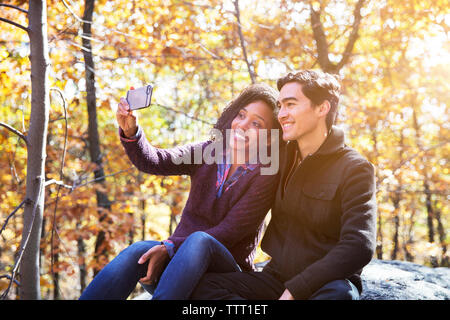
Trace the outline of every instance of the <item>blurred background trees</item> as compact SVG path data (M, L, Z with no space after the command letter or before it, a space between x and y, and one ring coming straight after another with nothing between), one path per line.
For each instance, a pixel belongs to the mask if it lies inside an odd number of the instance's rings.
M131 243L143 239L165 239L175 228L189 191L189 178L152 176L140 173L129 162L118 139L115 112L118 100L130 87L153 83L155 87L152 107L138 112L147 137L155 146L166 147L207 139L212 124L230 99L252 81L269 83L274 86L278 77L290 71L308 68L320 69L341 75L344 90L337 124L345 129L347 142L377 166L378 232L376 258L407 260L431 266L449 266L449 221L448 199L450 137L448 121L450 58L450 11L447 1L341 0L304 1L276 0L255 1L243 0L180 1L172 0L133 1L98 1L48 0L47 8L49 66L50 110L46 147L45 178L62 182L65 186L54 183L45 187L45 204L41 231L39 268L41 297L45 299L75 299L104 264ZM28 135L31 109L30 41L26 33L5 20L28 26L28 15L5 4L29 10L27 1L3 1L0 5L0 121ZM22 138L0 126L0 289L5 292L19 250L23 226L23 210L10 214L26 198L27 148ZM20 293L14 283L6 296L14 300ZM261 251L258 260L267 258ZM61 168L64 150L66 154Z

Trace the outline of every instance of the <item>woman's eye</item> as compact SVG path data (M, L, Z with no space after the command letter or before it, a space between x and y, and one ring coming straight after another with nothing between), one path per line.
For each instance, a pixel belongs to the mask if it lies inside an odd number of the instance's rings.
M241 119L245 118L245 114L241 112L241 113L238 114L238 117Z
M253 124L256 128L261 128L261 124L258 122L254 121Z

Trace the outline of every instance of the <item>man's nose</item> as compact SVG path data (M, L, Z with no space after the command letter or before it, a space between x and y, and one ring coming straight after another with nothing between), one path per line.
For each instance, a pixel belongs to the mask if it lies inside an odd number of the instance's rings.
M288 116L288 113L287 113L285 108L281 107L280 107L277 117L279 121L280 121L284 119Z

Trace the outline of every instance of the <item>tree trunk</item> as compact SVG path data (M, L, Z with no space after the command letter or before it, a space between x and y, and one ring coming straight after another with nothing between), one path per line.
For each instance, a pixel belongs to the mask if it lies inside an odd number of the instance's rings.
M86 252L85 245L83 238L80 235L77 239L77 246L79 262L78 264L79 266L80 277L79 275L80 287L80 296L86 287L87 269L85 261ZM80 227L80 222L77 222L76 226L78 231Z
M321 69L325 72L337 74L349 61L351 55L356 42L359 36L358 34L362 18L361 11L364 4L365 0L358 0L353 11L353 21L351 33L349 37L341 59L338 63L332 63L329 56L329 46L324 28L320 18L321 10L323 9L316 10L310 1L310 21L314 39L316 44L317 54L317 61Z
M130 218L130 220L133 220L133 222L130 226L130 228L128 234L129 242L128 240L129 245L132 245L134 241L134 236L135 230L134 225L134 213L128 213L128 215Z
M91 161L95 163L96 167L94 171L95 178L100 178L95 184L104 184L104 172L102 164L102 159L101 155L97 121L96 104L95 73L95 69L92 54L92 48L90 38L92 37L91 30L92 19L94 8L94 0L86 0L83 18L83 38L82 42L84 47L83 52L85 63L85 71L87 98L88 120L88 134L89 150ZM94 256L96 261L100 262L102 256L106 257L108 251L106 241L107 236L104 230L100 230L96 239ZM101 226L107 217L107 212L110 208L110 202L106 194L96 189L96 195L98 207L108 209L99 211L99 225ZM94 276L101 270L96 266L94 269Z
M400 227L399 218L399 214L400 214L399 210L400 196L396 193L394 196L394 223L393 248L391 252L391 260L396 260L399 247L399 225ZM396 190L399 191L399 189Z
M378 259L382 260L383 258L383 241L382 222L382 218L380 213L378 213L377 216L377 237L376 254ZM375 164L376 167L378 167L377 163L378 161L379 156L378 147L378 140L376 128L376 124L373 126L371 126L371 133L374 146L374 158L371 162ZM377 194L378 196L378 184L380 180L379 176L379 172L377 169L375 173L376 174Z
M172 211L170 215L169 230L169 235L172 235L173 231L173 225L176 224L175 216Z
M146 200L144 199L142 199L138 201L140 201L141 209L141 224L142 228L141 233L141 239L142 241L146 240L145 238L146 220Z
M423 181L426 200L427 218L428 234L429 242L435 242L434 237L435 233L434 229L433 220L434 214L432 204L430 189L428 181L428 175L427 171L424 166L424 181Z
M408 261L413 262L414 260L414 256L410 249L410 248L414 241L413 238L413 231L414 223L415 223L414 219L416 212L416 208L415 201L410 211L410 215L409 222L405 236L406 240L403 245L405 257L405 260Z
M383 235L381 230L382 228L382 220L381 215L379 212L377 219L377 229L379 230L377 233L377 242L376 251L377 259L383 260Z
M50 252L51 260L50 269L52 278L53 286L53 300L59 300L60 298L59 272L57 270L55 273L55 268L58 264L59 258L59 238L54 238L53 228L56 228L56 208L57 204L55 202L54 220L50 218L50 225L52 229L50 232L52 233L51 242L51 248ZM46 225L48 220L44 214L42 225L41 239L45 240L46 229ZM46 157L45 172L45 180L49 180L48 173L50 171L48 166L48 162L52 162L52 159ZM50 145L52 140L53 136L49 128L47 135L47 145ZM45 259L45 250L41 250L40 258L41 257L40 269L43 269L42 263L42 259ZM51 197L51 192L48 188L46 191L48 197ZM49 288L46 290L48 291L47 296L49 296L51 289Z
M60 298L60 284L59 286L60 275L58 271L54 271L53 274L53 300L59 300ZM57 252L56 251L53 255L53 267L58 266L59 258L59 253Z
M431 195L430 191L428 173L426 165L427 165L427 160L425 155L421 158L421 162L423 166L422 174L423 176L423 182L425 194L426 202L427 216L428 238L429 242L434 242L434 237L433 214L433 209L431 203ZM411 105L413 106L413 126L415 130L416 144L419 150L423 150L422 144L420 140L420 129L417 117L415 106L415 97L412 97L412 101Z
M393 197L394 211L394 233L393 240L394 246L391 252L391 260L396 260L399 249L399 240L400 218L400 206L402 187L403 184L402 179L401 170L398 177L398 185L396 189ZM398 156L401 162L402 157L404 153L404 138L403 131L401 128L400 133L399 152Z
M440 264L441 267L449 267L449 258L447 254L447 249L446 240L445 242L446 236L445 229L442 223L441 216L441 210L436 208L435 213L435 217L437 221L438 224L437 229L442 250L442 258Z
M46 142L49 114L49 96L48 73L49 58L48 51L46 0L29 0L29 25L30 47L31 77L31 104L30 123L27 137L28 141L26 197L29 200L25 206L21 248L24 252L20 266L20 278L21 282L20 293L20 298L28 300L41 298L39 272L39 255L40 239L45 197L44 187L45 177L44 173L46 153Z

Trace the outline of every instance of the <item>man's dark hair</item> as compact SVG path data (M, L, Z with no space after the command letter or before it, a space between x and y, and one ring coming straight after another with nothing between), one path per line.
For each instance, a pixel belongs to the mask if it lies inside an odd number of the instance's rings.
M318 106L326 100L328 100L330 104L330 110L326 117L326 121L327 129L330 130L332 125L335 123L338 113L338 106L341 87L337 78L337 76L320 71L312 70L304 70L294 73L289 73L277 81L277 87L279 91L286 84L292 82L300 83L303 94L313 103L312 107Z
M220 130L224 138L226 129L230 129L232 121L237 115L241 109L251 103L258 101L262 101L268 105L273 111L273 123L274 125L272 129L277 129L281 130L281 126L277 120L278 107L277 102L278 93L271 86L262 83L258 84L252 84L247 87L234 99L226 106L213 128ZM280 133L280 140L282 136Z

